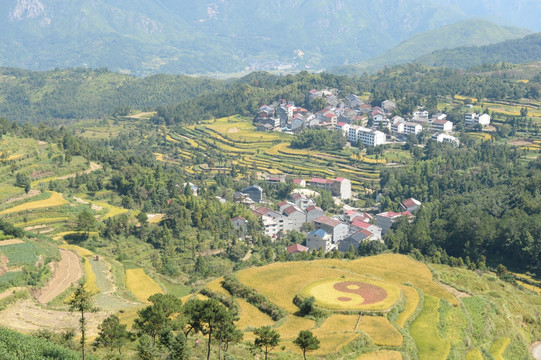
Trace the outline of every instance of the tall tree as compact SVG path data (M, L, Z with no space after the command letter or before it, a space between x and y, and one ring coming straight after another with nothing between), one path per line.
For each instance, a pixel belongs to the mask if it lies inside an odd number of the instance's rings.
M129 338L129 333L126 329L127 326L124 324L120 324L119 318L115 315L109 315L98 327L99 331L99 335L96 341L97 344L112 348L117 348L119 354L122 354L121 350L122 346L126 343Z
M292 342L296 345L302 349L303 353L304 360L306 360L306 351L317 350L319 347L320 341L314 336L312 332L308 330L303 330L305 331L300 331L298 337Z
M70 311L75 311L79 312L81 316L79 322L80 323L81 337L80 344L81 342L82 356L83 360L85 360L85 353L86 331L86 324L85 313L91 312L95 310L92 301L92 294L86 290L83 283L80 283L78 287L77 287L73 296L68 303Z
M84 231L87 237L88 237L89 232L95 229L96 225L96 220L93 215L88 209L84 209L77 217L77 230L82 231Z
M264 348L265 358L267 360L268 352L278 345L280 336L280 334L269 326L264 326L254 330L254 334L256 335L256 339L254 341L254 345L260 348Z
M153 304L143 309L138 311L138 317L134 323L134 328L150 336L153 340L153 347L156 343L156 338L162 330L175 328L175 323L171 317L175 314L180 313L182 305L182 301L171 294L154 294L147 299Z

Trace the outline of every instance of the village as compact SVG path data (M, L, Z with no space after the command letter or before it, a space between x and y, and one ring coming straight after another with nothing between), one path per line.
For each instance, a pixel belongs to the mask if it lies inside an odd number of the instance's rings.
M313 89L307 95L307 99L310 104L317 99L322 103L327 104L324 108L314 113L291 102L284 99L269 105L262 105L254 121L258 131L282 131L295 134L307 129L321 128L343 132L344 136L351 145L362 145L366 147L374 147L396 142L404 142L409 134L416 136L424 132L428 133L432 139L438 142L445 142L458 146L460 142L458 138L453 135L454 123L446 119L447 115L441 112L432 114L423 109L419 109L406 118L394 114L398 104L390 100L383 101L380 106L372 106L354 94L348 94L344 99L339 99L336 90L319 90ZM485 127L490 124L490 115L470 112L464 115L465 126L470 128L478 126Z
M377 208L370 209L370 213L347 205L342 201L352 199L351 183L349 179L338 177L334 179L313 178L309 180L293 179L293 183L296 188L288 199L273 206L272 202L266 200L263 189L256 184L243 189L235 194L234 201L243 204L262 220L265 235L275 238L289 231L303 231L307 234L304 244L293 244L286 249L289 254L311 251L322 251L326 253L334 251L345 252L358 249L362 243L377 242L383 243L383 237L399 219L406 217L411 223L422 202L412 198L404 199L401 204L401 212L377 212ZM382 101L381 106L372 106L354 94L348 94L344 99L339 99L336 90L317 90L313 89L307 95L308 102L318 101L327 105L317 112L311 112L286 100L281 100L270 105L262 105L254 121L258 131L266 132L279 131L296 134L308 129L318 128L342 132L349 146L358 146L368 148L393 143L404 143L408 136L426 133L433 141L449 143L454 146L459 146L460 140L453 135L454 123L446 119L446 114L440 112L432 114L423 109L419 109L406 118L395 114L396 103L389 100ZM319 194L318 189L329 191L334 198L336 204L341 206L342 214L328 214L316 205L315 199ZM490 114L465 113L464 121L466 128L485 127L490 124ZM237 217L231 220L234 227L242 236L246 233L248 219ZM264 178L268 184L286 182L286 176L268 175Z

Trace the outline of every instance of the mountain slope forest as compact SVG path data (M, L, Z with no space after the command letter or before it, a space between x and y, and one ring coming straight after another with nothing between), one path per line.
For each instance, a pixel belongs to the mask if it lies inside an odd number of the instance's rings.
M508 40L494 44L482 46L463 46L452 49L438 50L426 55L421 56L414 60L417 63L437 67L447 67L457 69L463 69L486 64L490 64L502 62L516 64L535 62L541 61L541 33L536 33L525 37L521 39Z
M232 73L247 70L265 70L318 69L360 62L382 54L413 35L472 18L485 18L506 26L520 26L537 31L541 30L535 16L541 9L537 2L523 0L514 3L512 8L502 0L490 4L469 2L464 0L449 1L437 0L426 1L414 0L386 3L373 0L326 0L322 1L292 0L275 2L234 0L222 1L207 0L201 1L144 0L107 2L102 0L73 2L58 0L8 0L0 3L0 31L4 36L0 48L0 66L16 66L37 70L48 70L57 67L104 67L141 76L162 72L195 74ZM480 38L479 45L487 42Z

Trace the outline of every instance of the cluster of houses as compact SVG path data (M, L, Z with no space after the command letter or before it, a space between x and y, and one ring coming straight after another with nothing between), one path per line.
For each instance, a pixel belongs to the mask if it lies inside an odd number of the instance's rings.
M311 102L318 98L324 99L327 105L320 111L313 113L304 108L295 106L293 102L284 99L271 105L262 105L254 121L258 131L284 131L293 133L300 132L306 129L320 127L341 131L351 144L361 143L366 146L377 146L386 144L388 139L386 132L398 138L411 134L417 135L425 130L432 133L432 139L439 142L448 142L458 146L459 140L451 134L453 130L453 123L446 119L446 114L440 113L429 116L428 110L417 110L407 119L400 116L391 116L396 108L396 103L389 100L382 101L381 106L372 106L366 103L355 94L349 94L343 99L338 99L336 90L319 90L313 89L307 95L308 101ZM477 125L486 126L490 124L490 116L486 114L466 113L465 118L465 126L473 126Z
M355 210L346 210L343 214L328 216L321 208L317 206L315 200L300 193L293 192L289 199L274 206L264 202L264 195L261 187L253 185L236 194L236 200L250 206L252 213L261 218L265 235L274 237L292 230L300 231L304 224L311 223L315 229L306 235L306 245L296 244L289 247L288 252L312 251L321 249L325 252L336 250L343 252L347 251L352 247L356 250L362 242L373 241L383 241L382 236L389 231L393 223L402 217L413 218L413 213L421 206L421 202L412 198L405 200L401 203L402 212L383 212L375 215ZM341 178L330 180L313 178L309 181L309 185L336 191L344 195L351 193L351 186L349 180ZM240 216L231 220L234 228L242 234L246 232L248 221ZM251 200L246 204L246 198Z

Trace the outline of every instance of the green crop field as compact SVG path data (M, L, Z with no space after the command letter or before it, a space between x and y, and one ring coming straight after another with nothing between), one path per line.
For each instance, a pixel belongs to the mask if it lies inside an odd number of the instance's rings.
M424 301L424 306L422 312L415 321L411 324L410 331L413 338L417 346L419 358L421 360L429 360L446 359L449 353L451 344L447 341L441 338L438 332L437 325L439 321L439 313L438 311L440 300L441 299L426 295Z

